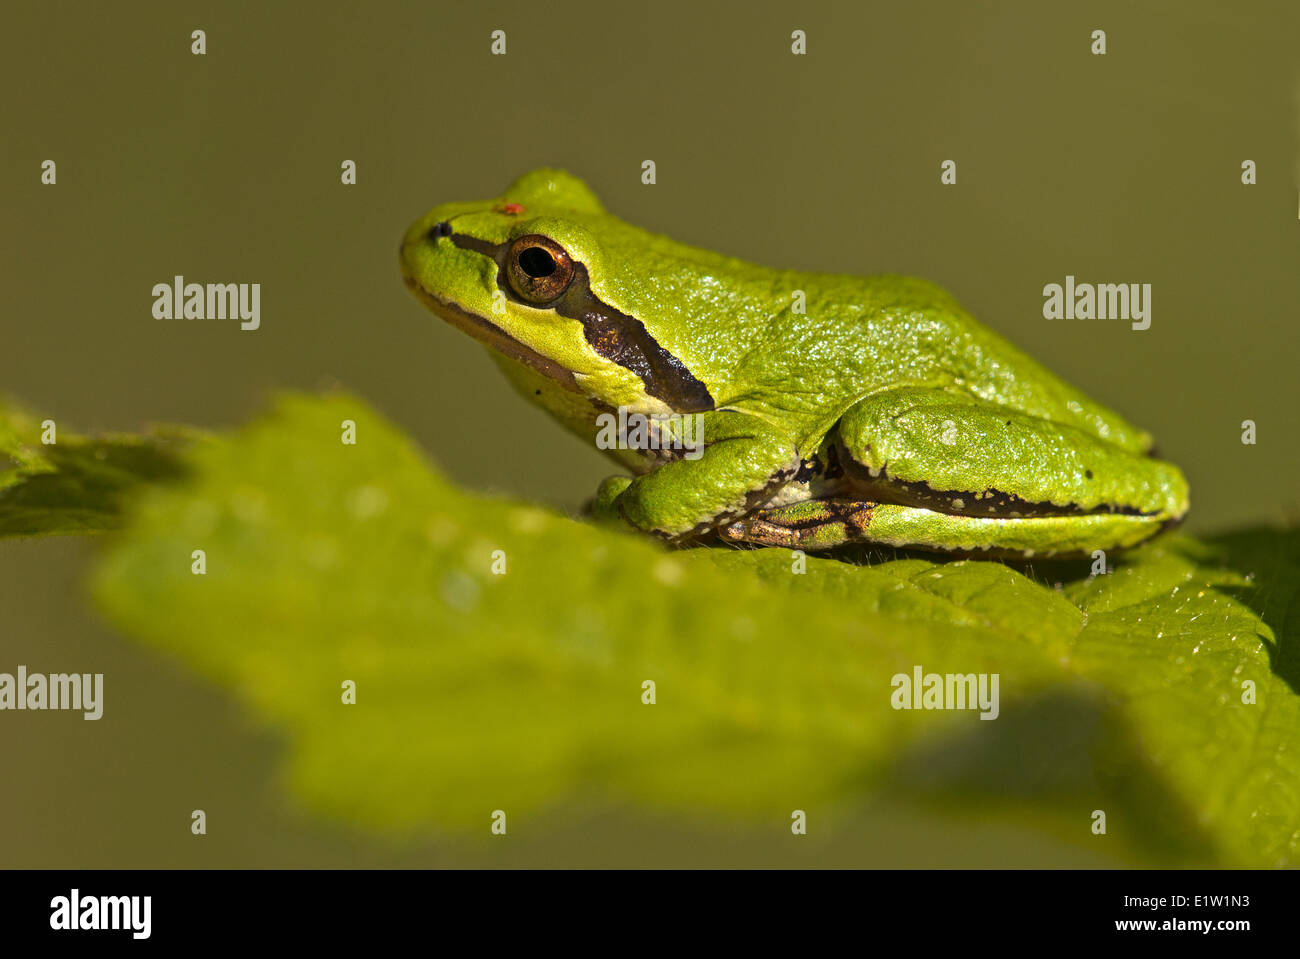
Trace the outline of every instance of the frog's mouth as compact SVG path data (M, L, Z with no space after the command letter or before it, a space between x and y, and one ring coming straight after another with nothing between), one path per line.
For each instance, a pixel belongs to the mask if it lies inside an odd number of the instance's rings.
M447 302L429 293L409 272L404 257L400 256L403 278L408 288L430 310L457 328L494 350L527 365L554 380L565 389L575 392L582 392L570 370L544 356L511 336L492 322L453 303Z

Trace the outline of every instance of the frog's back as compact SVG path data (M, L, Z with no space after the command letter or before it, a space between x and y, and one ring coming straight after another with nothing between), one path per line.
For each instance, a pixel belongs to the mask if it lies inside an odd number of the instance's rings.
M606 262L596 285L649 324L661 345L709 383L718 384L720 405L764 407L804 420L814 432L864 396L908 384L950 388L1036 416L1077 427L1130 450L1145 451L1151 443L1147 435L1069 385L969 315L945 289L927 280L905 275L856 276L772 269L654 235L604 214L599 225ZM668 323L655 323L652 319L666 302L675 306ZM641 262L640 271L617 270L614 263Z
M1070 425L1135 452L1150 448L1150 436L1055 375L1024 352L976 320L942 287L918 277L891 275L865 276L783 273L785 288L807 290L805 313L800 314L788 305L776 312L762 338L765 365L784 357L771 372L803 395L846 407L864 396L905 385L935 386L952 389L1035 416Z

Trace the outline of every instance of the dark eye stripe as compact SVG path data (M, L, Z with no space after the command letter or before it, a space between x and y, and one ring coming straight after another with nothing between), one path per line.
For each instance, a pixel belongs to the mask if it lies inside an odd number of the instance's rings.
M662 347L645 328L642 322L607 305L591 291L588 273L584 264L576 263L574 281L556 306L558 314L582 322L587 340L599 354L633 372L641 378L648 394L662 400L677 412L703 412L715 409L715 403L706 386L691 374L682 361Z
M574 259L574 276L564 295L548 307L560 315L582 322L587 341L597 353L634 373L641 379L648 394L665 402L673 410L680 413L709 411L715 409L715 403L706 386L694 376L679 359L659 345L640 320L618 311L599 299L590 289L590 279L585 264ZM516 295L505 273L509 244L492 244L474 237L453 233L449 236L457 246L486 256L498 264L498 287L508 297L521 304L536 307Z

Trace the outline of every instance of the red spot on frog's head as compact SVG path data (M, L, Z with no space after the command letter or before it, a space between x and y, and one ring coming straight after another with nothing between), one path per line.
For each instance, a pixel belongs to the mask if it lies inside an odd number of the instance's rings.
M525 209L523 205L518 203L509 202L498 207L497 212L509 215L519 215L524 213Z

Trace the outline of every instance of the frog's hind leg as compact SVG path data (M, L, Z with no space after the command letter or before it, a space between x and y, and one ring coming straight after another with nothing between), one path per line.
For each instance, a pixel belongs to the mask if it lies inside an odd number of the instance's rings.
M861 542L869 538L866 533L876 504L868 501L845 499L815 499L778 507L759 510L740 520L719 528L718 532L724 540L793 549L820 550L850 543Z
M841 496L878 502L867 538L877 542L949 550L1003 550L1052 555L1131 546L1178 521L1187 512L1187 483L1173 465L1124 448L1076 428L952 390L904 386L865 398L844 414L836 428L838 460L847 477Z

